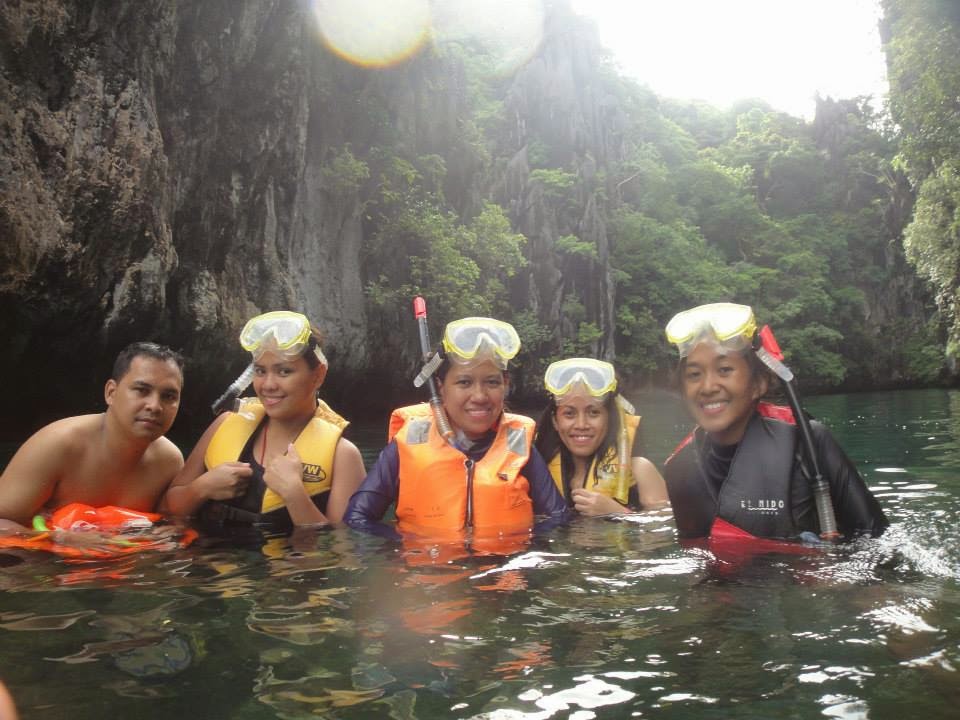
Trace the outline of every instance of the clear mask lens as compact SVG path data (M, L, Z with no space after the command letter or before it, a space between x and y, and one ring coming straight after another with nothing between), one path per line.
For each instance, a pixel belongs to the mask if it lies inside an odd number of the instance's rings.
M730 349L744 349L749 345L756 330L756 323L752 309L748 306L731 303L715 303L701 306L676 314L671 320L665 330L668 341L676 345L681 357L685 357L696 344L705 340L712 340Z
M547 369L544 380L546 389L557 397L569 394L578 388L582 388L591 395L595 397L600 397L615 390L617 386L617 382L613 366L607 362L586 358L575 358L552 363Z
M303 354L309 344L310 332L310 323L304 315L288 311L274 311L257 316L248 321L240 335L241 346L253 355L256 361L266 352L275 352L286 358L292 359ZM323 365L327 365L327 360L317 345L314 350L316 356Z
M486 354L497 356L505 363L516 355L520 347L520 340L514 328L507 323L488 318L467 318L447 324L442 345L447 353L465 360L473 360L477 355Z

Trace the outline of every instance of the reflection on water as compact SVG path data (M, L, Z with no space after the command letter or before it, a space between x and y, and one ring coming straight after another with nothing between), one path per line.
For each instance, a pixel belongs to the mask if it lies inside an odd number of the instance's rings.
M389 542L339 529L272 540L260 549L240 549L200 542L185 550L128 557L119 562L69 562L35 554L5 554L0 563L0 672L26 718L250 718L621 718L835 717L856 718L952 717L960 696L960 510L958 393L934 391L811 398L809 409L831 427L881 499L894 525L884 537L838 548L809 549L797 554L758 554L678 546L668 515L650 513L614 520L583 520L539 538L511 557L467 557L436 565ZM654 397L642 403L651 457L661 461L682 433L685 422L670 398Z

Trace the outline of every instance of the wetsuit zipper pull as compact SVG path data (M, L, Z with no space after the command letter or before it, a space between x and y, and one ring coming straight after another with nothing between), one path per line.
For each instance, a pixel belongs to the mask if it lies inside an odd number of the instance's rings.
M465 467L467 472L466 477L466 491L467 495L466 502L466 518L465 527L470 528L473 526L473 478L475 462L471 459L467 458L465 461Z

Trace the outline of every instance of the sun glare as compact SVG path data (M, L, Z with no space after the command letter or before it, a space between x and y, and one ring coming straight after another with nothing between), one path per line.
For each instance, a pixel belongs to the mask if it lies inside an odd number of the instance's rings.
M602 44L609 48L622 70L665 97L703 100L722 108L741 98L762 98L778 109L800 116L812 117L815 96L849 97L868 94L880 98L886 93L885 69L877 26L879 11L877 0L808 0L802 3L772 2L768 0L674 0L668 3L643 0L572 0L575 11L595 21Z
M427 0L313 0L312 6L323 42L333 53L354 64L369 67L385 67L401 62L416 53L431 37L435 43L462 42L474 44L489 55L493 73L506 76L516 71L535 54L543 38L545 10L543 0L444 0L432 3Z
M350 62L367 67L385 67L396 63L414 54L429 37L431 18L428 0L315 0L313 7L323 41L332 52Z

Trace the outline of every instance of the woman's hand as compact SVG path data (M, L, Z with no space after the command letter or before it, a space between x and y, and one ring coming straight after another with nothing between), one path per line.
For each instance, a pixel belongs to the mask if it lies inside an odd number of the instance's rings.
M201 497L211 500L227 500L242 496L246 491L252 471L249 464L244 462L225 462L206 472L194 481Z
M291 442L285 454L274 458L265 469L264 476L264 481L267 487L283 498L287 503L297 493L306 494L302 481L303 464L295 447Z
M571 495L576 510L583 515L593 516L613 514L623 514L628 511L614 499L599 492L579 488L572 490Z
M264 484L283 499L294 526L318 526L328 524L328 519L316 506L303 484L302 477L303 465L295 446L291 443L284 455L274 458L264 470Z

